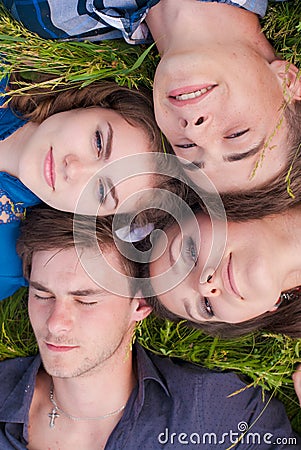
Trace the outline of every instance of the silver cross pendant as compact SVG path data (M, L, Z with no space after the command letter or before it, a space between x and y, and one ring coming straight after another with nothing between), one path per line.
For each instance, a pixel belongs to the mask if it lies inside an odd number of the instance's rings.
M60 417L61 416L57 413L57 409L55 408L53 408L51 412L51 413L48 414L48 416L50 419L49 426L50 428L54 428L55 426L55 419Z

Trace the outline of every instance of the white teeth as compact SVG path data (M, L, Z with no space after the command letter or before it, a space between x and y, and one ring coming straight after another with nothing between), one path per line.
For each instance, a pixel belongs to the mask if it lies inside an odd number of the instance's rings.
M186 100L196 98L204 94L213 88L213 86L209 86L208 88L203 88L200 90L195 91L190 93L183 94L175 96L175 99L178 100Z

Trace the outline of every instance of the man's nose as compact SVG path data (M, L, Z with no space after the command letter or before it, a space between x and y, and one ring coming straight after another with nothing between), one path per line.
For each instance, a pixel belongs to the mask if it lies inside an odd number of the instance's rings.
M47 321L47 325L50 333L56 336L68 332L72 329L72 322L73 324L72 314L71 310L65 305L61 302L56 299L53 304Z
M211 135L213 128L209 125L213 123L213 118L212 114L202 114L187 112L187 115L183 112L179 119L179 125L181 129L183 135L188 139L194 143L202 147L203 141L205 136Z
M190 127L198 127L203 124L207 119L208 121L208 116L203 115L199 114L197 114L190 118L184 116L179 118L179 123L180 127L184 130L188 129Z

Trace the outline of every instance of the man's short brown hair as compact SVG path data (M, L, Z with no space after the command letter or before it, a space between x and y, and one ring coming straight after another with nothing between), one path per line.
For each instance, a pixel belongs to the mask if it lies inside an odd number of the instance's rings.
M76 215L72 213L56 210L46 205L39 205L29 210L21 228L21 233L17 245L17 250L23 261L23 273L25 278L29 280L30 276L33 254L39 251L64 250L76 246L93 249L97 244L100 250L105 250L118 251L121 265L126 275L133 278L137 277L138 269L135 263L128 260L119 252L115 242L117 238L113 236L112 228L113 222L113 216L99 217ZM131 293L134 295L133 288L134 287L130 286ZM76 232L74 235L74 227L76 227Z

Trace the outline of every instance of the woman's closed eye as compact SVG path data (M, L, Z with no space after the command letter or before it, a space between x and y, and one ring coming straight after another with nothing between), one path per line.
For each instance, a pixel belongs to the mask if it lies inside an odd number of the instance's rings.
M197 265L198 259L198 250L195 242L191 236L186 236L188 237L184 237L184 242L183 242L185 254L188 259L192 261L193 261L195 267Z

